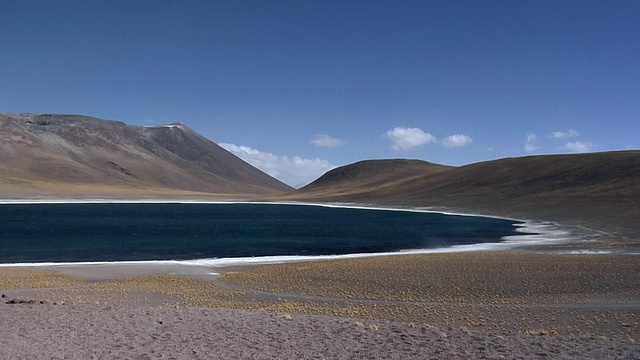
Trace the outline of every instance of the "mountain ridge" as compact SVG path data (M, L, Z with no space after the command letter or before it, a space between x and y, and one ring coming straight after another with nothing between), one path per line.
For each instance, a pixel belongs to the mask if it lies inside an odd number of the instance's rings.
M399 181L403 181L413 178L445 171L454 168L450 166L436 164L422 160L410 159L375 159L373 160L363 160L336 168L329 171L311 183L298 190L298 191L320 191L325 188L340 187L340 189L334 189L334 192L343 192L352 191L361 192L369 190L373 190L380 186L392 186ZM358 182L358 189L349 189L350 182Z
M284 197L301 201L342 202L397 206L422 207L505 217L561 222L583 226L593 226L629 237L640 238L640 150L630 150L594 153L549 155L517 157L486 161L429 173L423 170L404 174L392 180L386 172L391 167L389 163L354 179L345 174L339 182L329 182L322 178ZM347 166L331 170L338 173L352 169ZM380 180L375 187L368 185L375 182Z
M73 193L73 185L113 186L140 191L150 188L199 193L246 195L261 196L291 191L289 186L255 168L183 124L179 123L151 127L131 126L119 121L105 120L83 115L43 114L13 114L1 113L0 118L0 153L5 160L0 166L0 175L5 186L8 178L27 186L32 183L35 193L40 183L69 184L66 193Z

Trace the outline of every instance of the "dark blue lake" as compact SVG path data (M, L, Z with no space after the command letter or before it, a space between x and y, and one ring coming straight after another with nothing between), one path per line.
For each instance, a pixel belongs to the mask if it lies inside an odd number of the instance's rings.
M116 203L109 204L0 204L0 263L101 261L182 260L211 258L289 255L330 255L387 252L501 241L501 237L516 234L513 220L402 211L323 207L319 206L267 204L165 204Z

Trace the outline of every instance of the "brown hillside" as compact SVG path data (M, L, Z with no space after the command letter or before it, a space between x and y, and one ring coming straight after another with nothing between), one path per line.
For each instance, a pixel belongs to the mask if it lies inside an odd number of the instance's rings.
M600 153L535 156L503 159L468 165L439 172L412 177L405 173L405 180L380 185L371 190L361 179L346 179L328 186L318 187L313 183L299 190L295 195L304 200L358 202L395 205L431 207L484 214L566 222L605 229L634 238L640 238L640 151L618 151ZM340 172L340 168L332 170Z
M0 164L0 195L38 195L103 194L124 192L133 194L146 192L161 193L168 191L204 193L223 195L256 195L277 194L291 190L291 188L248 164L181 123L154 127L129 126L121 122L104 120L79 115L33 114L0 114L0 155L3 160Z
M326 192L330 192L335 194L351 192L360 193L375 190L381 187L386 187L393 186L404 181L415 179L422 176L434 174L451 169L452 167L427 162L419 160L395 159L388 159L384 160L367 160L344 166L331 170L299 191L302 193L317 193L322 194ZM353 188L356 183L358 188Z

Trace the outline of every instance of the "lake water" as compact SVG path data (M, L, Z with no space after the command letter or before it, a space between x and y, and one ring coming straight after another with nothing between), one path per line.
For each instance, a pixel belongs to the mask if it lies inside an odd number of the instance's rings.
M433 213L298 205L236 203L232 204L82 203L64 204L0 204L0 263L182 260L239 257L299 255L330 255L391 252L403 250L434 248L481 243L500 242L502 237L517 234L512 220Z

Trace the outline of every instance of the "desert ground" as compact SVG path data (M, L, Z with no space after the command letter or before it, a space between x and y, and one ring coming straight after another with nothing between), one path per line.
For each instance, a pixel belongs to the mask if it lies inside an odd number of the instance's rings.
M85 359L89 358L174 359L244 358L263 359L293 358L382 359L392 358L535 359L640 359L640 261L637 255L577 255L525 252L474 252L466 253L409 255L222 268L158 265L98 265L0 268L1 316L0 358Z

